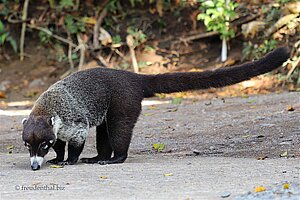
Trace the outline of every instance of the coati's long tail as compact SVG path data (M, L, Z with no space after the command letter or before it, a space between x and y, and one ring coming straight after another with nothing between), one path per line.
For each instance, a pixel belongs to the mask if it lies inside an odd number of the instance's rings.
M154 93L170 93L191 90L212 88L216 88L234 84L247 80L258 75L266 73L271 71L281 66L289 57L289 53L288 48L280 47L269 53L262 58L253 62L250 62L235 66L225 68L221 68L213 71L196 72L176 73L169 73L154 75L143 75L143 81L144 97L150 97L154 95Z

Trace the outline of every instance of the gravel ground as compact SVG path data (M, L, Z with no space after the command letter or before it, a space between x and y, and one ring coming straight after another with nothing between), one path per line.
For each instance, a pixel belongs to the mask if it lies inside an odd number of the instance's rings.
M26 109L26 107L10 107L6 110L0 110L0 150L1 178L0 199L66 199L221 199L225 198L230 199L299 199L300 141L300 93L288 93L251 96L247 98L230 98L199 101L185 100L178 105L168 103L151 106L144 106L143 111L135 129L129 153L129 157L124 164L105 166L80 164L57 169L51 168L46 164L37 172L30 171L29 156L21 141L21 121L26 111L21 112L16 109ZM85 146L82 157L95 154L95 133L92 129ZM62 190L25 190L29 187L46 186L50 188L51 184L57 184L66 189ZM163 143L165 148L160 154L151 148L154 143ZM258 193L254 192L254 188L260 185L264 186L268 190ZM282 190L283 183L289 183L290 189ZM55 155L51 152L45 159L50 159Z

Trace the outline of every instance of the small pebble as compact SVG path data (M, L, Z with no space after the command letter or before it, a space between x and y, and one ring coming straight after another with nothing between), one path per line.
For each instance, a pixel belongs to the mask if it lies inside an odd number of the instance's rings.
M229 192L223 192L219 195L223 198L227 198L232 194Z

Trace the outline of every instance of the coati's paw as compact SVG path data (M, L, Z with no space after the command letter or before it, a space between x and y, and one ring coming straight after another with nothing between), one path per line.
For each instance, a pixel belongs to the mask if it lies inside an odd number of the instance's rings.
M56 164L58 164L63 161L56 158L53 159L49 160L45 163Z
M77 161L73 161L68 160L60 162L56 163L59 165L72 165L76 164Z
M97 163L100 161L102 161L102 159L101 159L97 156L90 158L81 158L82 163L92 164Z

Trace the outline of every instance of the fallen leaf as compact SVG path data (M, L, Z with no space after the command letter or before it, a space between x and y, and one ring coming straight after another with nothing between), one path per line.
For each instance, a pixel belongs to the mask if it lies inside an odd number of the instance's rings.
M255 103L257 101L253 99L252 100L248 100L247 103Z
M266 188L262 186L257 186L256 188L255 186L255 191L256 193L266 191Z
M101 177L100 175L100 179L108 179L108 176L102 175Z
M251 136L252 135L247 134L249 135L243 135L242 138L247 138Z
M151 105L147 108L154 110L157 110L158 109L157 106L153 105Z
M175 112L179 109L177 108L171 108L166 111L168 112Z
M171 102L172 104L176 104L177 105L182 103L182 98L175 97L177 98L173 98Z
M11 145L7 147L7 150L12 150L14 147L14 145Z
M259 160L264 160L269 157L267 156L260 156L256 159Z
M287 157L288 156L288 152L286 151L284 152L281 154L280 153L280 157Z
M65 166L61 165L50 165L50 168L63 168Z
M93 25L97 23L97 20L95 18L91 17L84 17L80 19L82 20L81 21L84 23L88 24L92 24Z
M154 143L153 146L154 150L159 151L157 152L162 152L164 150L165 146L163 143Z
M6 98L6 96L4 92L0 91L0 98Z
M284 189L289 189L290 187L291 186L287 183L283 184L283 186Z
M292 106L289 106L287 109L287 111L294 111L296 109Z
M163 175L167 177L168 176L173 176L173 173L166 173Z
M152 113L145 113L144 116L151 116L155 114Z

